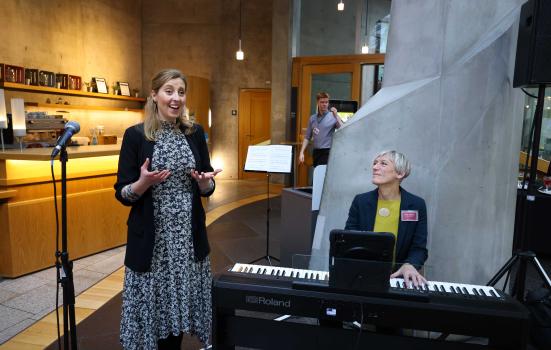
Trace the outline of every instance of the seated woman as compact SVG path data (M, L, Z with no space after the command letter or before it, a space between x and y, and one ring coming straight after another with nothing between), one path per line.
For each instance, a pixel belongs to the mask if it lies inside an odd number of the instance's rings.
M403 277L407 284L417 286L427 282L417 269L421 268L428 256L428 252L426 248L427 238L427 218L426 205L423 199L408 192L401 188L400 183L411 173L411 167L409 162L403 154L396 151L385 151L378 154L374 159L372 168L373 172L372 183L376 185L377 189L356 196L351 205L345 229L355 230L393 233L396 237L395 262L403 265L389 277Z

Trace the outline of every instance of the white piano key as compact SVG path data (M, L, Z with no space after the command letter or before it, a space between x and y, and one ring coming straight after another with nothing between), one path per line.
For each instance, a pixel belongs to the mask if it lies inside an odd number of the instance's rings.
M280 276L299 279L326 281L329 279L329 273L326 271L311 270L272 266L236 263L231 269L232 272L238 272L250 274L263 274L267 276L279 277ZM443 287L444 293L465 295L465 290L468 295L473 296L484 296L492 298L500 295L493 287L477 285L436 281L427 281L426 288L432 292L440 292ZM400 278L390 278L390 286L394 288L402 288L404 280ZM406 289L415 289L411 286L407 286ZM460 291L456 291L459 287ZM474 290L478 291L475 294Z
M468 295L474 296L478 296L473 290L475 289L480 294L482 290L483 296L491 297L495 297L499 295L495 288L488 286L474 285L470 284L454 283L435 281L428 281L427 287L430 291L434 291L441 292L441 287L443 287L446 293L455 294L465 294L464 288L466 290ZM390 286L396 288L400 288L403 283L403 279L399 278L390 278ZM457 287L461 289L460 293L456 292ZM407 289L414 289L408 286Z

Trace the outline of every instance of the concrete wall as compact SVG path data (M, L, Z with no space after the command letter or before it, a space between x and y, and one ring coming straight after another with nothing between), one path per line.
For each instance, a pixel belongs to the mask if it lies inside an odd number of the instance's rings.
M225 169L220 178L237 178L238 140L238 116L233 116L230 111L238 109L239 90L243 88L270 88L272 72L271 62L272 56L272 1L242 0L242 48L245 53L245 61L235 61L235 52L238 48L239 26L239 0L193 0L189 1L169 0L159 1L143 0L143 73L144 89L149 88L150 80L154 73L160 69L168 67L178 68L187 74L207 78L211 83L212 133L212 145L211 149L213 161Z
M360 4L360 0L349 0L345 1L345 7L344 11L337 11L337 5L338 1L332 0L300 0L301 4L300 33L300 47L298 55L302 56L351 54L356 53L356 29L357 21L361 15L361 11L358 11L358 4Z
M292 48L292 23L293 17L292 12L293 0L273 0L272 39L272 101L271 140L273 144L278 144L286 141L287 128L290 123L291 70L292 66L291 54ZM273 182L283 182L283 176L279 175L275 175L271 178Z
M347 0L343 2L345 6L344 11L337 11L338 0L294 0L300 4L297 13L300 18L300 23L297 27L298 56L331 55L337 55L361 53L361 47L365 41L366 35L365 0ZM368 0L367 30L367 37L372 36L376 21L387 15L390 10L390 0Z
M371 183L371 161L376 153L385 149L395 149L403 152L412 160L413 172L402 184L405 189L422 197L427 201L429 226L429 258L427 265L430 279L484 284L511 255L516 194L516 182L522 123L523 98L521 91L512 88L518 21L522 0L465 1L461 0L428 0L421 3L402 0L394 0L392 4L389 43L386 59L383 88L361 108L349 123L335 135L324 187L320 215L324 224L316 234L313 253L318 256L328 255L328 234L331 228L343 228L354 195L375 188Z
M117 2L94 0L59 0L51 1L29 0L2 0L0 4L3 30L0 42L0 62L20 66L81 76L83 81L90 81L92 77L104 77L110 86L115 81L128 81L131 88L141 88L142 83L141 76L141 1L123 0ZM73 111L66 117L78 120L81 116L85 124L81 127L81 136L87 136L89 125L104 124L107 132L121 135L125 127L139 121L141 115L133 113L103 111L101 120L94 122L88 122L89 115L97 115L97 112ZM138 108L140 104L97 99L62 96L63 100L75 105L90 105ZM9 97L23 97L27 101L44 103L48 97L53 103L61 96L57 95L6 91L7 106L10 110Z
M115 2L95 0L63 0L49 1L27 0L2 0L0 4L0 12L2 16L3 34L0 43L0 62L81 76L84 81L89 81L92 76L104 77L110 86L113 81L127 81L132 88L141 86L141 18L140 1L124 0Z

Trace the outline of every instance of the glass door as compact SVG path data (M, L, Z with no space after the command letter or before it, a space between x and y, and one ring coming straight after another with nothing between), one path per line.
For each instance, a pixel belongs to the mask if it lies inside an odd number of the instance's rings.
M361 74L361 69L359 65L355 64L319 64L304 66L301 77L300 96L300 110L299 121L297 131L298 135L297 139L300 143L304 138L308 124L309 117L313 114L317 113L317 107L316 94L323 91L328 93L331 99L354 100L359 102ZM311 147L312 143L310 141L309 148L305 153L305 162L298 167L298 185L301 186L311 185L313 169L312 164Z

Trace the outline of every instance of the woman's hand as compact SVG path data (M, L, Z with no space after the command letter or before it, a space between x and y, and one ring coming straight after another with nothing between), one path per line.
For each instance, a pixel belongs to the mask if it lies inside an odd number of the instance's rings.
M132 184L132 191L137 194L141 195L151 186L162 182L166 180L172 173L168 170L161 170L149 171L148 169L150 161L147 157L140 169L140 175L139 180Z
M427 283L427 280L419 273L415 267L408 263L405 263L394 273L389 276L392 278L403 277L405 283L406 283L407 287L411 287L412 285L416 287L421 286Z
M192 178L196 180L201 191L202 192L208 192L208 191L211 187L211 179L213 179L216 175L222 171L222 169L216 169L212 172L199 172L196 170L192 170L191 173Z

